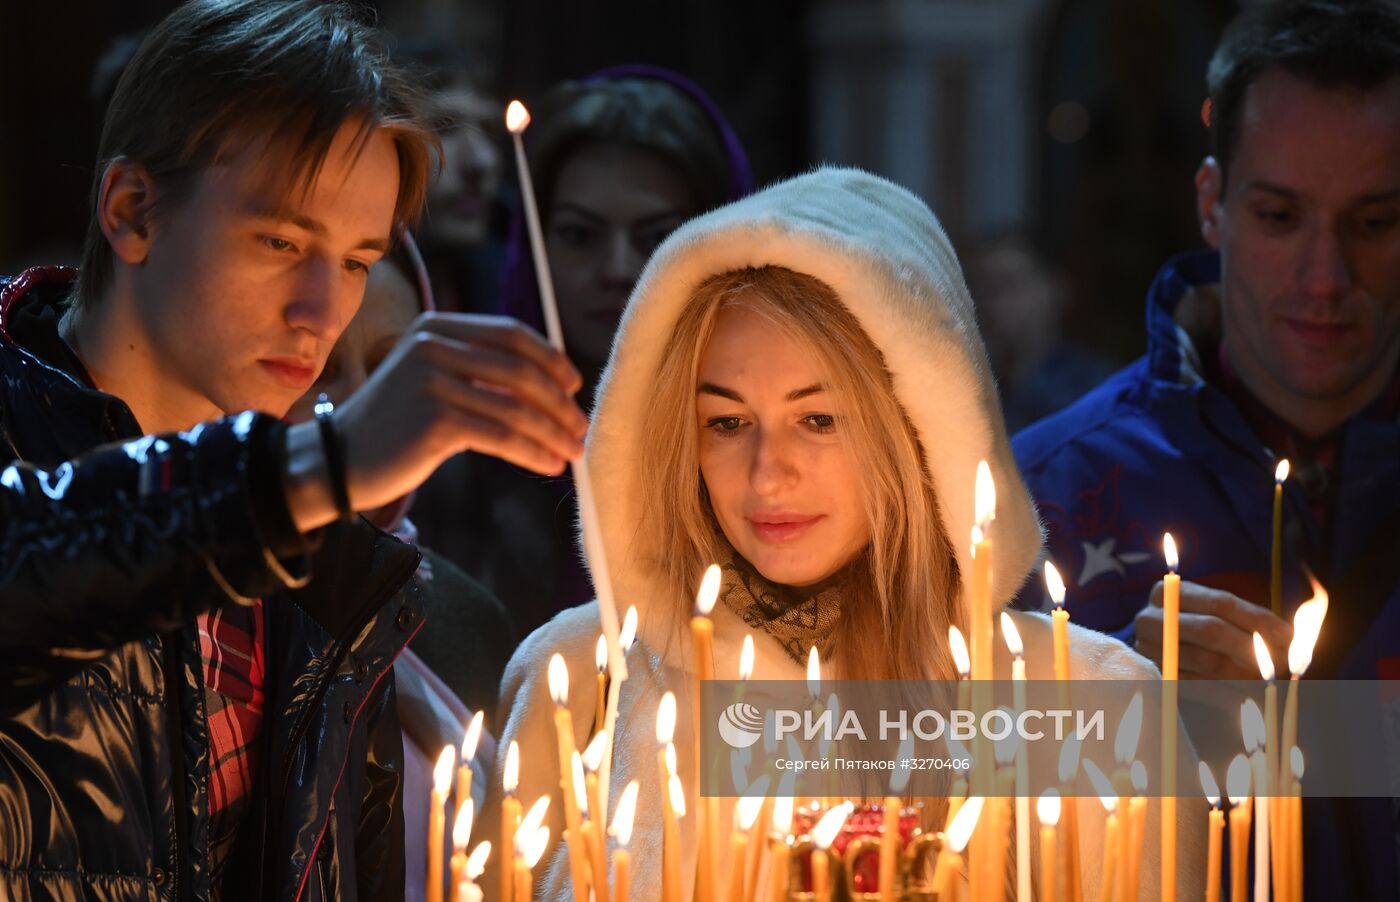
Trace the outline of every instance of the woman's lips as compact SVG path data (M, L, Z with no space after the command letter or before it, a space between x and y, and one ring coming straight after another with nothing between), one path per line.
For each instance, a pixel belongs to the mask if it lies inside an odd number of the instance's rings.
M284 359L262 359L258 363L285 387L305 391L314 381L316 373L314 366L302 362Z
M826 515L807 516L795 515L764 515L757 518L747 518L752 530L760 540L771 543L782 543L792 541L802 536Z

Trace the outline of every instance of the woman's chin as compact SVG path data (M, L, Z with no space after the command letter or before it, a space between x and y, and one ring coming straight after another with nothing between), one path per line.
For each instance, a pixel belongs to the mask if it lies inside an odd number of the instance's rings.
M839 566L823 566L810 560L794 560L788 555L765 555L760 552L756 556L758 560L749 560L757 570L767 581L775 584L796 587L802 587L816 584L827 578L839 568Z

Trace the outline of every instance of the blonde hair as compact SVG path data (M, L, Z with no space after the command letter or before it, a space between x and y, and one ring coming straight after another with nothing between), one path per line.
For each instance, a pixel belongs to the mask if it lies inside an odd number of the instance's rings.
M872 539L853 566L834 645L837 677L847 679L953 679L957 677L946 640L950 624L966 629L957 560L941 523L937 496L915 429L899 403L883 355L829 286L813 277L774 265L724 272L706 280L694 292L678 318L654 380L656 388L643 428L647 450L640 463L646 515L636 532L677 605L670 635L675 635L690 614L688 602L706 566L728 552L719 536L700 474L694 407L700 361L720 309L738 306L763 315L811 351L840 412L838 431L859 472Z

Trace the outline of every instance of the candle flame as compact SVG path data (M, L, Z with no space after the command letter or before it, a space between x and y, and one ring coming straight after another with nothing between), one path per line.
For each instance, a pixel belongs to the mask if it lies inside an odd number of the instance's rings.
M686 801L683 788L680 779L677 774L673 773L669 776L668 787L671 804L674 812L677 817L683 817L686 813Z
M531 839L521 853L521 857L529 869L533 869L540 859L548 845L551 832L549 826L543 826L535 831Z
M1310 664L1320 631L1328 611L1329 597L1327 591L1308 573L1313 590L1313 597L1301 604L1294 614L1294 626L1293 637L1288 650L1288 659L1290 674L1296 677L1301 677Z
M468 879L475 881L483 873L492 848L492 843L488 840L482 840L473 850L468 858L465 870Z
M1272 682L1275 678L1276 674L1271 654L1265 641L1260 633L1256 631L1253 634L1253 644L1257 665L1263 680Z
M970 657L964 636L957 626L949 626L949 645L959 677L965 679L970 676Z
M1076 779L1079 768L1082 741L1076 736L1071 734L1063 743L1058 765L1058 773L1059 781L1063 784L1070 784Z
M1244 745L1246 753L1252 753L1264 744L1266 737L1265 723L1261 710L1253 698L1246 700L1241 706L1241 726Z
M1220 789L1207 762L1201 761L1198 766L1199 776L1203 791L1212 807L1218 807L1220 803Z
M539 797L521 820L517 828L517 845L522 835L528 840L531 835L539 829L548 810L550 803L550 796L546 794Z
M506 125L509 132L513 134L520 134L529 126L531 118L527 108L518 100L513 100L507 105L506 118Z
M1052 828L1056 826L1061 814L1061 799L1057 790L1052 788L1044 792L1037 801L1037 815L1041 824Z
M811 836L814 846L823 851L828 850L852 812L854 807L853 803L848 800L831 808L811 830Z
M571 763L572 782L577 806L585 818L588 814L588 799L580 752L576 749L572 752Z
M619 646L625 652L630 650L636 638L638 625L638 614L635 605L628 607L619 636Z
M741 797L736 805L736 824L738 829L746 833L750 830L757 819L765 800L762 793L755 795Z
M1131 784L1136 794L1140 796L1144 794L1147 788L1148 778L1147 771L1145 765L1140 761L1134 761L1130 770L1130 776Z
M714 608L721 585L721 571L718 565L710 564L705 571L696 597L695 612L697 616L708 617Z
M582 754L583 764L590 773L599 772L606 749L606 734L600 730L590 742Z
M634 824L636 804L639 790L639 782L635 779L630 781L619 798L610 830L611 834L616 838L620 847L626 848L630 842Z
M1304 757L1300 748L1295 745L1290 748L1289 756L1290 770L1295 780L1301 781L1304 774Z
M596 669L600 674L606 671L608 659L608 653L606 639L606 635L600 634L595 647L595 665Z
M819 655L816 646L812 646L809 652L806 674L806 678L809 692L815 702L820 693L821 672Z
M984 806L984 797L974 796L968 798L960 808L950 824L945 835L947 847L952 851L960 855L967 846Z
M1114 752L1115 762L1126 767L1136 755L1139 743L1143 721L1143 700L1141 692L1137 692L1126 710L1115 735Z
M665 762L668 774L673 775L677 774L678 769L677 760L677 753L673 743L667 743L664 750L664 754Z
M1251 769L1248 761L1244 754L1237 754L1228 767L1226 779L1226 789L1231 804L1237 806L1245 802L1249 798L1251 778Z
M1016 658L1022 658L1024 654L1024 648L1020 634L1010 614L1003 610L1000 615L1000 625L1004 640L1010 653Z
M985 535L981 527L974 525L971 530L970 537L971 542L970 555L974 560L977 556L977 546L984 541Z
M1179 558L1176 543L1170 532L1164 533L1163 540L1163 548L1164 558L1169 571L1174 573L1178 569L1179 563Z
M1275 472L1275 480L1277 484L1281 484L1288 479L1290 471L1290 463L1288 459L1284 458L1278 462Z
M458 808L451 835L454 851L459 852L464 851L470 839L474 817L474 801L468 797Z
M475 713L466 731L461 749L461 761L468 764L475 757L484 723L484 710Z
M453 771L456 764L456 750L453 746L449 745L443 748L436 762L433 772L433 783L434 791L439 794L445 794L451 786Z
M752 634L746 634L742 646L739 667L739 677L743 682L751 678L754 667L755 648Z
M1106 809L1112 812L1117 806L1118 798L1111 782L1099 767L1091 760L1082 760L1082 768L1089 779L1094 792L1099 796Z
M975 488L974 522L985 530L988 524L995 518L996 510L996 494L994 481L987 461L979 460L976 471Z
M513 739L509 744L506 756L502 781L504 792L508 795L513 795L518 787L519 775L519 762L520 756L518 742Z
M1044 565L1044 576L1047 589L1053 604L1057 608L1063 607L1066 595L1066 588L1060 573L1053 563L1047 560Z
M676 700L673 692L667 691L663 696L658 706L656 725L656 738L659 743L664 745L673 741L677 715Z
M790 832L793 814L794 800L789 794L776 798L772 813L772 829L779 834L786 836Z
M561 654L555 653L549 661L547 678L550 695L555 704L561 706L567 705L569 686L569 676L567 666Z

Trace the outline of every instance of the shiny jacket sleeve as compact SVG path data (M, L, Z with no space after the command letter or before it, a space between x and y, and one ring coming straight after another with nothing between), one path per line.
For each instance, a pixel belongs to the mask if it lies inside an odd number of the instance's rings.
M200 425L189 431L142 438L102 448L48 470L16 461L0 471L0 640L0 715L21 710L92 660L125 643L177 627L199 613L239 597L259 597L285 585L304 565L286 563L305 550L288 514L281 479L284 426L270 417L249 413Z
M366 765L366 781L355 842L356 879L359 898L371 902L397 902L405 896L404 812L402 801L404 759L403 738L397 713L394 675L391 667L369 703L372 707Z

